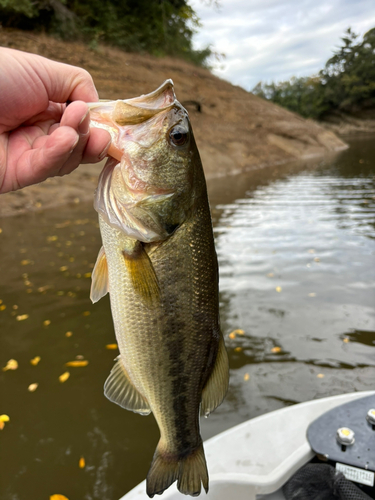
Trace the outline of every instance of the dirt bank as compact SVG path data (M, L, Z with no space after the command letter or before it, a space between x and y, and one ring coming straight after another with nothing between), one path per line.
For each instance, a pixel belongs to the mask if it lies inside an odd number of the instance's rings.
M92 74L101 98L117 99L131 97L152 91L168 78L174 79L177 97L188 109L207 177L220 176L299 158L316 156L347 147L345 143L332 132L311 121L302 118L274 104L261 99L212 75L209 71L172 58L159 59L148 55L125 53L117 49L101 47L94 51L82 44L63 42L47 36L0 28L0 45L36 53L60 61L83 67ZM19 192L0 196L0 215L9 215L26 211L54 206L67 202L77 202L92 198L100 166L82 166L72 175L27 188Z

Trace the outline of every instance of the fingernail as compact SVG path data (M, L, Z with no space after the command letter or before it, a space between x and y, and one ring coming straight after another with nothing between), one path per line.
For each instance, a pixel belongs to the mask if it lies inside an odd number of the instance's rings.
M103 160L104 158L107 154L108 149L112 141L112 140L111 138L103 150L99 155L99 160Z
M86 113L84 116L81 120L78 126L78 132L82 135L87 134L89 129L89 120L86 120L89 114L89 110L88 109Z

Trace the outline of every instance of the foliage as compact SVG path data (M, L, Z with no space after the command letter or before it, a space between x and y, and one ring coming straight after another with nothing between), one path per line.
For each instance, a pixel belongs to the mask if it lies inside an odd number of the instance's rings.
M203 66L211 52L209 47L200 51L194 50L192 44L192 36L200 24L196 14L186 0L27 0L0 0L0 22L2 26L30 30L41 30L58 35L65 39L75 40L81 38L88 40L93 49L101 41L122 47L126 50L147 52L156 55L171 55L181 57Z
M325 115L334 111L349 112L354 112L361 109L375 107L375 27L365 34L361 42L357 42L358 36L349 28L345 33L342 39L343 44L326 63L325 67L317 76L297 78L293 77L289 80L276 83L272 82L268 84L261 82L253 89L253 93L285 107L306 117L321 118Z

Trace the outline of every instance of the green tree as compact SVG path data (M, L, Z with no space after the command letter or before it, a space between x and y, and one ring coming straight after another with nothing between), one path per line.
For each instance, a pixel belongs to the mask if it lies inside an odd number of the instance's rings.
M321 119L325 115L334 111L353 112L366 108L375 108L375 27L365 34L361 42L357 42L358 36L349 27L342 38L342 45L327 62L324 69L317 76L299 78L293 77L289 80L276 83L272 82L268 84L261 82L253 89L253 93L274 102L306 117Z
M192 39L194 33L199 27L199 19L187 0L32 0L0 0L0 23L5 27L15 27L20 29L41 30L58 35L63 38L72 40L83 38L91 42L93 48L100 41L119 46L129 51L142 51L158 55L169 54L187 59L202 66L211 52L209 47L201 51L193 50Z

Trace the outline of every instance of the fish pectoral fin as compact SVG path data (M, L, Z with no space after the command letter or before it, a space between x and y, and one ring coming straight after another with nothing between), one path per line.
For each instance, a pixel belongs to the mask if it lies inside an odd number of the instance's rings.
M158 280L153 267L152 263L143 246L139 241L133 252L130 254L123 250L123 254L128 272L134 289L141 297L147 305L151 305L155 300L158 301L160 296L160 290Z
M213 370L202 392L201 411L200 409L201 415L207 416L221 404L228 390L229 378L229 364L228 357L223 338L220 338L218 353Z
M90 298L93 303L95 303L100 300L103 296L107 294L109 290L108 275L108 268L106 256L104 251L104 247L102 246L99 252L92 274L92 281L91 285Z
M151 413L151 410L147 401L134 386L130 380L120 355L116 358L116 362L107 379L104 386L104 394L108 399L126 409L142 415L147 415Z

